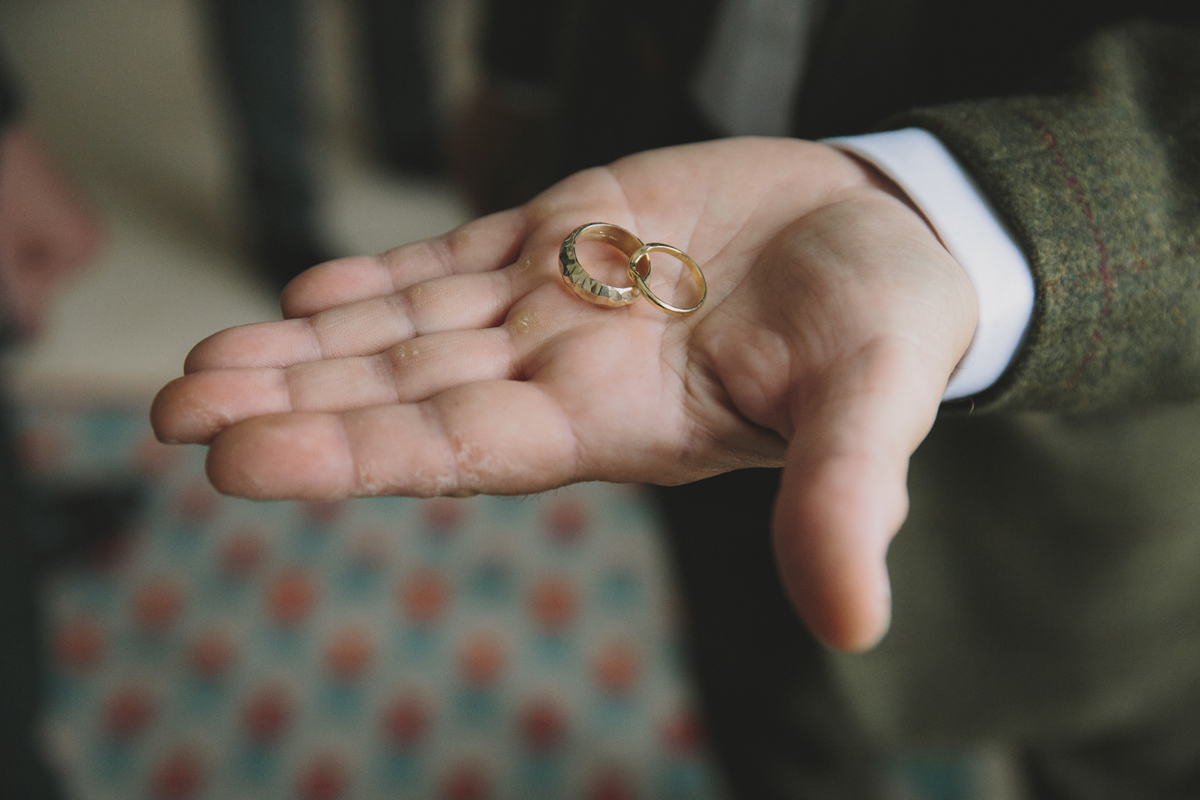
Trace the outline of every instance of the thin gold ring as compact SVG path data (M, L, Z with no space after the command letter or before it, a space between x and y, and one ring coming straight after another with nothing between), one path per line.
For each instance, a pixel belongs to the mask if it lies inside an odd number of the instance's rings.
M636 252L645 249L641 240L626 229L609 223L595 222L577 227L562 243L559 255L563 278L577 295L588 302L612 308L623 307L636 301L641 293L637 286L617 287L602 283L589 275L579 262L576 255L576 242L581 239L595 239L614 246L629 258L629 273L644 281L650 274L650 261L647 253L634 257Z
M685 316L698 310L705 301L707 294L707 285L706 280L697 263L683 251L673 246L661 243L649 243L643 245L630 256L628 268L628 272L638 291L655 306L669 314L677 316ZM699 299L693 306L686 308L677 307L667 303L660 298L648 287L647 280L650 271L648 263L643 276L635 267L643 258L647 258L650 253L659 251L671 254L683 263L690 271L699 291Z

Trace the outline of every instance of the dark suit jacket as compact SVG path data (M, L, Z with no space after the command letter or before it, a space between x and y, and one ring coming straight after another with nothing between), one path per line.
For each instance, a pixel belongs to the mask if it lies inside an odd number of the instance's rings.
M16 118L19 107L19 98L15 87L7 73L5 60L0 55L0 128L6 125Z

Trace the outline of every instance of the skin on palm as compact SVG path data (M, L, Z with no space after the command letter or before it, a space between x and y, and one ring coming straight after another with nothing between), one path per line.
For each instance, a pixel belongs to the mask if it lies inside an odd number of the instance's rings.
M904 515L906 462L931 425L947 380L970 340L975 324L975 297L965 276L920 217L888 182L854 159L825 146L791 140L739 139L644 153L567 179L520 209L484 218L447 235L379 256L330 262L298 277L283 294L284 321L225 330L196 346L182 377L161 390L151 416L163 440L209 443L209 476L221 491L252 497L338 497L371 494L526 493L585 479L674 484L745 466L785 466L776 515L776 545L783 579L799 611L818 635L843 649L867 647L885 630L888 611L885 552ZM709 280L709 302L691 318L667 318L644 302L616 310L590 306L573 296L557 275L556 254L563 237L584 221L612 221L649 240L676 243L698 260Z

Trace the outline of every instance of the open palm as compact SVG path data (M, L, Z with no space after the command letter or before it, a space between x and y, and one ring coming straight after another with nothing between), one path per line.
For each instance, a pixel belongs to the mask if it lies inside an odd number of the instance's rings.
M839 647L865 647L885 629L888 609L884 552L906 512L905 475L908 458L931 426L943 389L974 330L975 301L965 276L919 216L868 168L830 147L790 140L738 139L650 152L577 174L518 209L484 218L441 237L370 258L344 259L315 267L292 282L282 297L285 320L225 330L198 344L186 361L185 375L160 391L151 416L160 439L210 444L208 475L221 491L254 498L535 492L583 479L677 484L743 466L785 465L784 481L776 511L776 549L785 583L801 613L818 634ZM692 317L670 318L643 301L617 310L589 305L573 295L558 276L558 245L573 228L593 220L619 224L646 240L673 243L699 261L709 281L708 302ZM689 278L656 254L650 283L661 293L685 295Z

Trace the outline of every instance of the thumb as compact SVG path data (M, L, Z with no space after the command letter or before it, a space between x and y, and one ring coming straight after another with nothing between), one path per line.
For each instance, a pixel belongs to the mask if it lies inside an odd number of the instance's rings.
M885 634L890 621L891 594L885 559L887 548L908 512L906 480L909 457L933 425L947 376L936 377L914 346L901 343L868 347L811 387L799 388L792 410L794 433L790 442L773 520L774 546L783 584L800 615L817 637L839 650L866 650Z

